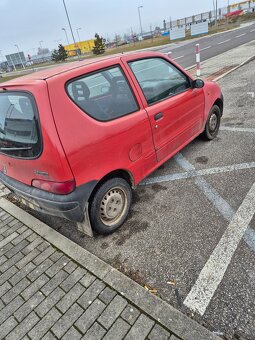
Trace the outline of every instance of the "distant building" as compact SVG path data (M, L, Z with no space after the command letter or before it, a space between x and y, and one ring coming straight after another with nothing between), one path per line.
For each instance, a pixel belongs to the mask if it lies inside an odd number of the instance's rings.
M53 52L46 52L48 53L41 54L37 55L39 54L33 55L31 56L29 61L28 63L34 64L38 64L46 62L50 62L51 61L52 53Z
M68 52L69 56L73 56L77 54L77 50L82 54L91 52L94 46L94 39L92 39L88 40L75 43L77 44L73 44L65 45L64 47L67 52Z

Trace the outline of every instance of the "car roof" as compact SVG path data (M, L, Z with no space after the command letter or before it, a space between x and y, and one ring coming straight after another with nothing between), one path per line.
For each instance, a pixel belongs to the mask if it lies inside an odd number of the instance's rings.
M99 64L104 61L109 60L119 62L121 57L126 57L132 55L134 59L139 58L146 57L154 55L160 55L160 53L152 52L147 52L141 51L143 52L133 52L122 54L122 53L109 56L104 56L93 58L89 58L84 60L72 62L65 63L57 66L51 67L46 68L42 70L34 72L28 74L8 81L1 84L0 83L0 87L11 85L19 85L30 84L35 83L41 80L45 80L51 77L57 76L62 73L68 72L74 69L97 63Z

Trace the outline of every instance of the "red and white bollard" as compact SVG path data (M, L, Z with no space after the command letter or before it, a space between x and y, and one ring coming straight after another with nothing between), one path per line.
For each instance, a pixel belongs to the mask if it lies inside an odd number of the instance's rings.
M196 73L197 77L200 77L201 75L201 70L200 55L200 44L196 44Z

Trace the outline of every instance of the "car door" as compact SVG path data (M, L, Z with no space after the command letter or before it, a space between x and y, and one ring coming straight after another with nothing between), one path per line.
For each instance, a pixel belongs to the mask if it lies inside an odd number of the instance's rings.
M150 120L157 157L158 161L168 158L200 133L203 125L204 109L204 93L203 89L192 89L190 78L168 60L160 56L148 57L136 60L127 60L128 65L133 73L142 91L144 97L146 110Z

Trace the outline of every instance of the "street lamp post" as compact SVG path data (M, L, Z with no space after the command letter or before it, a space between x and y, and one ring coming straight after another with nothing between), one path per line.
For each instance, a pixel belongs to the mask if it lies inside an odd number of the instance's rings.
M217 0L213 0L213 4L214 14L215 26L217 26L217 9L218 5Z
M70 29L72 35L74 46L76 46L76 43L72 27L69 16L65 2L65 0L63 0L63 3L67 18Z
M229 19L228 15L230 11L229 2L229 0L228 0L227 13L227 25L229 23Z
M79 45L80 51L81 49L81 41L79 33L79 30L81 30L81 28L77 28L76 30L78 38Z
M215 10L215 0L213 0L213 9L214 21L215 19L215 13L216 15Z
M19 48L17 44L13 45L17 47L17 48L20 61L23 68L25 69L25 67L21 58L20 52Z
M80 39L79 30L81 30L81 28L77 28L76 30L78 38L79 43L81 40Z
M216 13L215 16L216 14L215 20L215 24L217 27L218 13L218 0L216 0L216 7L215 5L216 9Z
M141 33L141 37L143 37L142 26L141 18L140 9L144 7L143 6L139 6L138 9L139 18L140 26Z
M69 45L69 41L66 30L67 29L63 28L62 29L65 33L68 46Z

